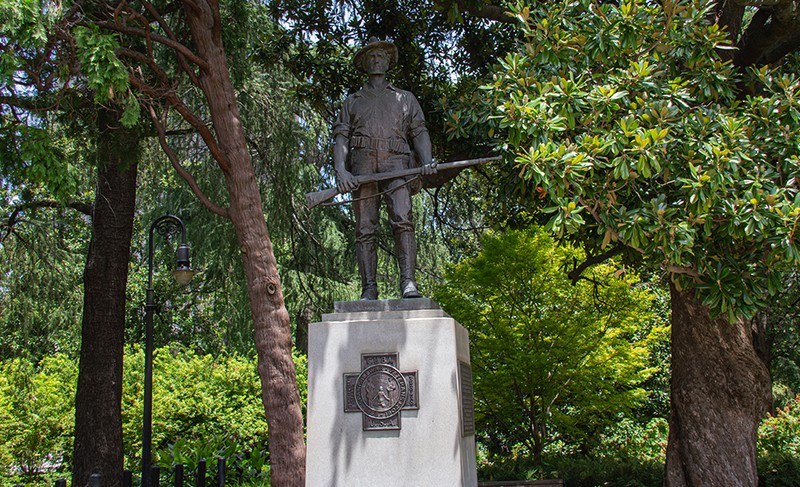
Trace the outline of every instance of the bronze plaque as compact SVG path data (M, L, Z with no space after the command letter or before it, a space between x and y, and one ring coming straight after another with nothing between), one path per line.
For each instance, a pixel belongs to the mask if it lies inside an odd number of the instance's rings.
M398 368L398 353L382 353L380 354L362 354L361 360L362 372L344 374L344 412L362 412L363 431L376 430L400 430L400 410L418 409L417 372L401 372Z

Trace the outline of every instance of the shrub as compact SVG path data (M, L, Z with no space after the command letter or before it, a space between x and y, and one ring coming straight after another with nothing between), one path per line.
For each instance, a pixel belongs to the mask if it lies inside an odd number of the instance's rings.
M68 466L72 450L74 423L74 399L77 376L77 365L64 354L59 353L44 358L37 365L25 359L15 359L0 363L0 453L0 474L4 476L19 475L26 483L30 483L47 471L62 471Z
M228 458L228 477L234 483L248 481L259 485L268 483L267 425L261 400L261 390L255 357L201 355L177 345L158 349L154 355L153 418L153 463L169 469L174 462L187 463L187 470L195 467L199 459L206 458L211 472L217 455ZM69 472L74 438L74 400L78 369L76 361L62 353L43 358L39 365L23 358L0 362L0 484L52 485L48 474ZM141 464L144 357L141 347L135 346L126 350L123 383L122 408L125 468L137 471ZM294 354L301 399L305 404L307 385L307 362L305 356Z
M153 462L167 467L179 457L188 464L205 457L211 463L216 456L231 458L266 451L267 425L261 398L261 389L255 358L247 358L236 355L217 356L198 354L179 345L157 349L154 355L153 392ZM138 470L141 459L144 359L142 349L136 346L126 351L122 409L125 444L126 469ZM294 354L301 400L305 401L306 389L306 358L299 354Z
M790 486L800 485L800 395L797 395L793 402L784 408L778 410L763 421L759 429L758 454L759 485L767 487Z

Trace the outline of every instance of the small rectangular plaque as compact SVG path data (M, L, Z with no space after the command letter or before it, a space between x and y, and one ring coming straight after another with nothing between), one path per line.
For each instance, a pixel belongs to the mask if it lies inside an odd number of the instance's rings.
M474 409L473 383L471 365L465 362L459 360L459 374L461 389L461 406L462 428L462 436L470 436L475 434Z

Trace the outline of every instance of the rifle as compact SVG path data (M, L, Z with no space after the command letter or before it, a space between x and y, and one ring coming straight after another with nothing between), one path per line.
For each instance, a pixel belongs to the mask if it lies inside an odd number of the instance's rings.
M423 168L419 167L415 167L391 172L366 174L356 176L356 180L358 185L388 180L421 174ZM310 209L340 194L339 188L335 186L323 190L306 193L307 207ZM458 169L483 164L501 159L500 156L488 157L437 164L437 170L445 171L452 169Z

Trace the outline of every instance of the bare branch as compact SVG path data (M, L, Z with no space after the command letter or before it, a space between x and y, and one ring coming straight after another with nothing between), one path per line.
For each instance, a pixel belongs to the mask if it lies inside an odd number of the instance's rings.
M621 253L625 250L626 246L622 244L617 244L616 246L600 254L592 256L588 256L581 264L577 266L571 271L567 275L574 286L582 278L581 274L584 270L593 265L601 263L616 255ZM591 282L596 282L588 278L583 277L583 278Z
M488 20L504 23L516 23L518 19L509 15L507 11L504 7L472 0L434 0L434 2L441 10L449 10L455 4L460 11L466 12L473 16Z
M20 108L32 112L46 112L56 108L56 104L50 101L43 103L41 98L35 97L28 97L20 96L22 97L10 96L0 96L0 105L5 105Z
M205 123L187 107L172 89L161 89L153 87L131 73L129 77L131 84L143 93L147 94L155 98L163 98L191 125L195 128L206 144L212 156L217 162L223 172L227 173L230 167L227 159L222 152L218 144L214 135Z
M592 216L596 222L602 225L603 223L599 215L596 210L596 207L593 207L586 202L581 196L579 200L581 204ZM617 232L610 227L606 230L610 231L615 241L624 242L619 236ZM645 253L643 249L629 245L630 244L625 243L625 246L634 250L642 254Z
M732 2L743 7L751 6L752 7L768 7L780 4L782 2L786 0L737 0Z
M115 53L120 57L126 57L147 65L154 73L164 87L170 86L170 80L167 74L158 65L153 58L134 50L128 48L120 47L115 50Z
M228 173L230 169L230 164L220 148L214 135L205 123L180 100L174 92L167 96L169 102L184 119L196 129L208 147L210 152L224 173Z
M169 38L177 42L177 37L158 11L151 3L145 0L141 0L145 8L158 23ZM189 65L185 55L181 52L176 50L177 59L181 68L188 76L193 84L199 87L200 83L196 73L194 71Z
M786 54L800 49L800 3L796 0L777 0L769 6L761 6L753 17L746 30L737 44L738 50L734 57L734 63L739 66L745 66L754 65L758 66L778 63Z
M192 191L206 208L213 213L225 218L229 218L229 213L227 209L219 206L212 202L204 193L200 188L193 176L179 162L177 155L167 141L165 132L166 118L169 109L164 109L161 121L152 106L148 106L150 116L156 128L160 145L168 157L173 167L182 179L186 181Z
M208 70L208 63L183 44L158 34L150 33L147 30L119 25L113 22L96 22L96 25L102 28L115 31L124 34L137 36L143 38L150 38L154 41L171 48L199 67L204 70Z
M93 212L93 205L83 202L75 201L64 203L52 200L41 200L22 203L13 207L13 209L6 223L3 225L6 229L5 233L0 240L2 243L13 232L14 226L18 223L20 214L26 211L41 208L72 208L87 216L91 216Z
M700 275L697 271L691 268L672 265L665 265L664 268L666 271L672 274L681 274L686 275L694 279L699 279Z
M93 205L85 202L75 201L64 203L52 200L41 200L37 201L34 201L22 203L14 207L14 212L18 213L33 209L44 208L69 208L74 209L87 216L91 216L93 212Z

